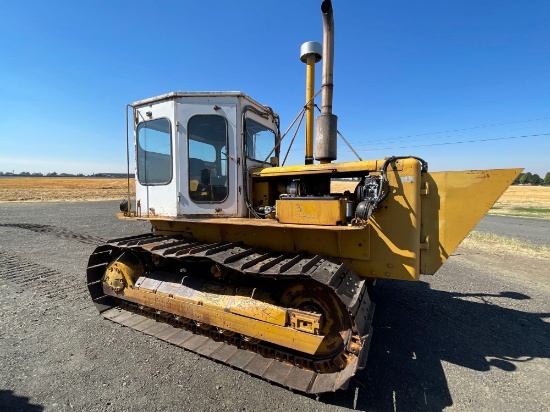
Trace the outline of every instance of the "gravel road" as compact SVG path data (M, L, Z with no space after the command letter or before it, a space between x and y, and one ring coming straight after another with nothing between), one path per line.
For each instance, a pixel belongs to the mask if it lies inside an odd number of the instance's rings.
M475 228L476 231L491 233L502 236L512 237L525 242L541 245L550 246L550 220L540 219L522 218L486 215Z
M379 281L375 295L377 306L374 322L374 332L367 368L355 377L347 391L323 395L319 401L278 387L153 338L102 319L88 298L84 280L87 259L97 243L104 239L148 232L147 224L116 221L117 202L91 203L44 203L0 204L0 410L47 411L259 410L313 410L326 411L355 409L373 411L444 410L549 411L550 351L550 288L547 262L504 256L492 256L460 248L434 277L425 277L418 283Z

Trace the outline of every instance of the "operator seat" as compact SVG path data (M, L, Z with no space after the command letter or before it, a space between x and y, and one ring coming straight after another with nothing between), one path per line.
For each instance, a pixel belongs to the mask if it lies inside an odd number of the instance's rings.
M216 177L212 178L212 170L207 167L203 160L196 158L189 158L189 190L191 199L197 201L202 201L206 202L210 201L219 202L223 201L227 196L227 187L224 185L215 184Z
M189 168L189 187L190 197L195 200L200 200L201 194L204 188L201 184L201 172L206 169L204 163L201 159L195 158L189 158L188 166Z

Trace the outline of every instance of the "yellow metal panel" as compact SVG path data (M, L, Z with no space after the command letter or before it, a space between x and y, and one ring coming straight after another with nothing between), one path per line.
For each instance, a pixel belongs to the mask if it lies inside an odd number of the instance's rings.
M394 170L388 167L388 177L391 189L390 195L373 214L370 220L371 229L370 244L370 252L371 260L367 262L354 262L351 266L364 276L408 280L418 280L419 276L420 210L420 192L421 174L419 162L413 159L405 159L403 163L403 170Z
M207 283L202 289L198 291L191 301L189 298L189 302L197 304L214 309L221 309L225 308L232 297L233 292L233 288L226 286L222 286L215 284Z
M322 225L340 225L346 223L345 208L346 210L346 199L325 200L311 199L286 199L276 201L277 218L280 223L309 224Z
M461 242L519 174L524 169L501 169L496 170L445 172L426 174L423 179L423 185L427 185L427 194L422 196L422 238L424 242L424 248L421 253L421 271L425 274L434 274Z
M234 287L216 283L207 282L198 290L192 295L183 296L156 292L159 296L165 296L189 303L221 311L228 312L255 319L283 326L287 323L287 310L277 305L269 298L269 294L259 292L256 288L239 287L236 295ZM137 289L144 291L148 291L148 289L143 289L138 287Z
M254 182L253 187L253 204L255 207L262 206L270 206L273 204L273 200L270 195L269 184L268 182Z
M279 345L292 348L310 354L315 354L325 337L321 335L315 335L287 327L269 323L195 304L159 293L152 293L144 289L140 290L129 288L125 290L124 299L133 302L164 311L228 330L234 331L250 337L268 341Z
M359 172L372 172L379 171L385 160L369 160L367 161L363 161L339 163L316 164L310 165L285 166L279 167L259 168L251 170L251 177L267 177L291 175L325 174L332 173ZM403 170L403 161L396 161L396 170Z
M360 260L368 260L370 256L370 226L351 231L332 231L327 229L332 228L337 228L341 226L324 226L325 230L310 230L310 226L301 226L301 228L292 230L289 234L291 235L290 240L288 235L284 237L278 234L274 238L282 239L279 241L294 245L292 251L305 251L330 256Z
M236 296L230 301L229 312L250 318L252 318L278 325L285 326L287 319L287 311L283 308L248 297Z

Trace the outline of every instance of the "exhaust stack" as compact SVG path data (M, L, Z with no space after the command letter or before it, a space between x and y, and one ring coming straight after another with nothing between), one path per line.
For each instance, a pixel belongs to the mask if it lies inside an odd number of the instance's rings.
M317 117L316 126L316 159L321 163L329 163L337 158L337 116L332 113L333 89L334 42L334 22L332 5L331 0L324 0L321 5L321 9L323 18L323 49L322 100L321 115Z
M300 52L300 60L306 64L306 137L305 164L313 164L313 138L314 116L314 111L315 107L313 99L314 95L315 79L315 64L322 59L322 45L316 42L311 41L302 44Z

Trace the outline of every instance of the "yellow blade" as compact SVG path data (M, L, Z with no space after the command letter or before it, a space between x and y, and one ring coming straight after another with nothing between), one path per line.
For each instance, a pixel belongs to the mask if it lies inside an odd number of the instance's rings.
M495 170L469 171L429 173L423 176L423 187L427 187L427 195L422 196L422 229L421 238L427 248L421 251L420 269L422 274L434 274L445 261L514 180L523 169L499 169Z

